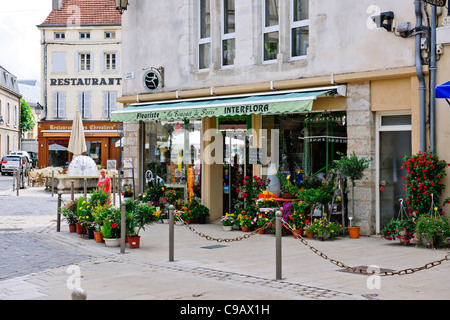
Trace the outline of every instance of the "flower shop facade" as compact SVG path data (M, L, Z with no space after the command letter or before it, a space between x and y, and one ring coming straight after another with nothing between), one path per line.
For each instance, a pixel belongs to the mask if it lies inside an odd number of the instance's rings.
M214 220L233 210L233 203L238 194L236 189L246 176L256 176L272 180L267 189L276 193L282 191L282 186L277 186L277 172L297 183L309 176L325 177L335 160L339 159L339 154L355 153L373 160L363 179L357 182L355 193L357 201L354 214L349 213L362 228L362 234L373 234L399 212L399 194L404 194L401 165L403 156L418 150L418 133L413 124L418 121L418 111L411 107L413 101L417 99L415 71L412 67L390 71L334 76L334 85L327 85L328 78L274 82L246 87L211 88L217 95L210 97L203 95L188 99L172 99L169 92L166 100L152 101L149 94L147 102L130 103L129 107L113 113L112 121L124 121L124 166L134 167L137 172L139 190L144 191L150 178L157 179L167 187L181 190L186 197L197 196L211 211L210 219ZM187 91L172 93L182 96L195 93ZM257 86L269 89L249 92ZM402 88L394 94L393 88ZM220 91L228 94L218 95Z

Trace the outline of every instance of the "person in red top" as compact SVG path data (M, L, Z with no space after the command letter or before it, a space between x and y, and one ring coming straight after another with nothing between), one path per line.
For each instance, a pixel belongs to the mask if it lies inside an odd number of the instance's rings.
M108 193L109 197L108 196L107 204L110 205L110 199L111 183L111 179L107 176L106 175L106 171L105 169L101 169L100 172L100 176L97 185L97 187Z

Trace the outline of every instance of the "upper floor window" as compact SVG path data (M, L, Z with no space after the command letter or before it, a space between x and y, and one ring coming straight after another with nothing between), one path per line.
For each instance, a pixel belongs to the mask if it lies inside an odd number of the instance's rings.
M78 95L78 109L81 113L82 117L86 119L91 117L91 93L89 92L79 92Z
M116 37L116 32L112 31L106 31L105 34L105 39L115 39Z
M81 53L80 55L79 53L80 64L79 64L81 72L82 71L88 71L92 70L91 65L91 54L87 53Z
M263 13L263 61L268 61L277 59L277 56L279 48L279 0L262 0L264 4Z
M65 38L65 33L63 32L55 32L54 35L54 39L57 40L64 40Z
M66 104L66 93L64 92L53 92L52 97L52 114L53 118L65 118Z
M205 69L209 68L210 63L211 59L211 4L210 0L199 0L200 5L199 12L199 69Z
M235 0L222 0L222 66L229 66L234 65L235 53Z
M80 39L90 39L90 32L80 32Z
M306 56L309 43L309 0L291 0L291 23L290 21L291 29L291 58Z
M105 53L104 58L104 69L107 70L116 70L116 54L114 53Z

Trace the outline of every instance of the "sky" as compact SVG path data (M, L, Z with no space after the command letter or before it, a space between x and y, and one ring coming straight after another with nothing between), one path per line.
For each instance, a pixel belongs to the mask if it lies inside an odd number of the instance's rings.
M40 34L36 26L42 23L50 13L52 8L52 0L0 0L0 65L18 78L18 80L40 80L41 57Z

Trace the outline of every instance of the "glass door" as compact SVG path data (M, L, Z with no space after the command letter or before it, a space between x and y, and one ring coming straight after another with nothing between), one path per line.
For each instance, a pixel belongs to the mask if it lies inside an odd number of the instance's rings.
M377 233L392 220L390 219L398 217L400 210L400 199L405 199L407 195L403 185L404 181L402 177L406 175L406 170L400 168L403 163L403 157L406 155L411 155L412 150L411 135L411 115L383 115L378 117L377 152L378 201L377 208Z

